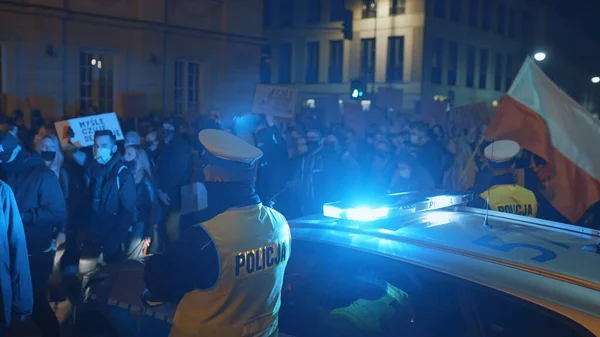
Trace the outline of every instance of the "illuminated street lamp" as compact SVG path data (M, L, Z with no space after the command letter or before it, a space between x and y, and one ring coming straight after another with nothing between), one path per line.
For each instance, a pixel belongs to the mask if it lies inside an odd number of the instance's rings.
M542 52L538 52L534 54L534 59L539 62L544 61L546 58L546 53Z
M591 82L595 84L600 83L600 77L598 76L593 77L591 78Z

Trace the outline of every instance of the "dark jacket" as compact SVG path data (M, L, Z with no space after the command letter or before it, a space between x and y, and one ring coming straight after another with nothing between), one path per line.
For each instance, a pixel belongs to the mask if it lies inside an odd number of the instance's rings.
M90 166L90 179L89 183L92 200L92 208L90 224L90 230L96 242L103 245L112 240L124 240L127 234L129 227L134 224L136 212L136 191L135 182L129 169L125 166L121 156L117 154L105 165L94 163ZM95 194L96 188L98 193Z
M138 222L139 221L144 223L144 232L143 237L151 237L153 228L157 219L157 198L156 189L150 177L146 176L137 184L136 183Z
M55 173L46 167L41 157L36 154L30 155L21 151L13 161L2 165L2 175L5 181L13 190L25 229L29 254L34 254L44 251L50 247L55 231L63 225L66 218L66 206L60 183Z
M181 208L181 187L190 183L192 171L192 149L189 143L176 134L169 144L162 143L160 149L160 153L156 169L158 188L168 195L171 200L171 204L170 209L177 210Z
M0 215L0 225L2 229L0 231L0 268L4 268L0 271L0 332L3 328L7 328L11 321L12 316L23 318L32 312L33 304L33 300L31 280L25 234L16 201L13 192L8 185L0 180L0 204L2 208Z

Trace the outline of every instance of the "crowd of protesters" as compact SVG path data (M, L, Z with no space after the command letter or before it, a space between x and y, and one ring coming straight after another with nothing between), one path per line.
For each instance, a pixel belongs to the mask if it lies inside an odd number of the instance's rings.
M390 119L386 125L369 125L360 133L342 125L323 127L307 126L300 122L270 126L264 117L251 115L224 123L216 113L189 120L174 116L163 119L151 114L136 121L128 120L120 122L125 136L123 142L118 141L112 131L104 130L94 133L94 147L80 148L70 145L62 148L53 125L44 119L39 111L32 111L29 126L25 123L22 112L16 110L11 117L4 117L0 134L0 178L12 188L24 224L35 303L31 317L44 336L59 336L59 324L48 300L48 280L53 272L56 249L65 248L59 267L63 276L77 276L82 256L99 258L97 263L111 263L119 260L162 251L168 241L167 224L171 216L178 216L182 205L182 186L203 181L201 153L202 149L197 137L198 131L208 128L218 128L234 133L254 143L264 152L258 172L256 188L263 203L272 205L288 218L320 213L323 203L359 196L411 191L466 191L476 184L475 172L484 172L475 154L480 146L481 129L433 126L401 117ZM65 295L59 290L54 301L64 300ZM4 312L11 311L5 304Z

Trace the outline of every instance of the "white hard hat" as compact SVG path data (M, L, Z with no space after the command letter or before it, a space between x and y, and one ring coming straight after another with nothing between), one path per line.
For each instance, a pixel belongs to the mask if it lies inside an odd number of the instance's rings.
M501 163L506 162L511 160L518 155L521 149L518 143L514 141L510 140L500 140L490 143L484 150L484 156L490 161L494 163Z
M228 161L252 165L259 159L262 157L263 153L261 150L238 137L227 132L215 129L204 129L198 133L198 138L203 147L212 155L217 158Z

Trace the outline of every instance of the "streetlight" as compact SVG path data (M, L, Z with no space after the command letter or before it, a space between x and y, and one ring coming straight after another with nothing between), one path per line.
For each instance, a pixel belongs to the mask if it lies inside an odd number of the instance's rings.
M545 60L547 55L543 52L538 52L534 54L534 59L539 62Z
M593 77L591 78L591 82L595 84L600 83L600 77L598 76Z

